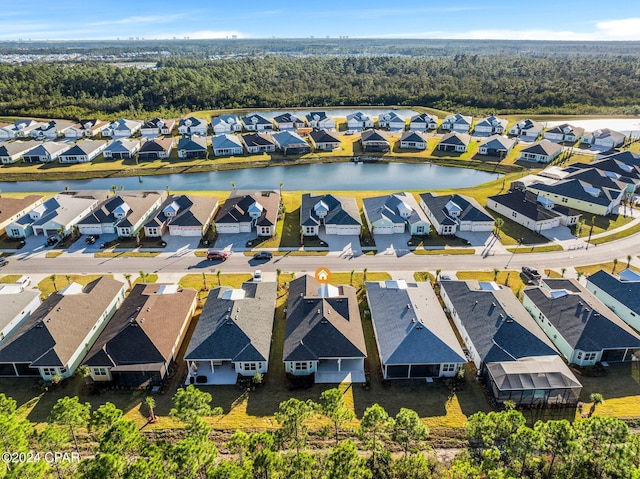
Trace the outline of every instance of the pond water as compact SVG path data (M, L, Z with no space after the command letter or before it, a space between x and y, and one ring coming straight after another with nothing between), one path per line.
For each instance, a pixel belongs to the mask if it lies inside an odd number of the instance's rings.
M145 189L164 189L168 186L172 190L229 190L233 182L238 189L254 189L277 188L283 182L283 190L332 190L336 191L353 190L428 190L471 187L499 178L499 174L463 168L447 167L428 164L386 163L379 164L371 163L323 163L322 164L270 167L200 173L78 180L11 182L0 182L0 191L9 192L17 192L62 191L67 187L72 190L81 189L110 189L112 185L123 186L126 190Z

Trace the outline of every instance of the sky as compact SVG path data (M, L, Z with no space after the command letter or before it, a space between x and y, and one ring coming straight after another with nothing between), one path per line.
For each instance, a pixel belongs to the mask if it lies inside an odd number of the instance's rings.
M347 36L351 38L442 38L465 39L562 40L640 40L640 0L615 0L610 3L593 0L533 0L528 2L515 0L457 0L453 2L437 2L426 0L404 0L393 2L350 0L326 0L319 2L297 2L277 0L260 1L246 0L242 2L222 0L210 0L202 2L181 2L177 0L113 0L86 4L77 0L56 0L47 2L3 2L0 18L0 40L61 40L142 38L146 39L197 38L207 39L222 38L306 38L312 36L317 38Z

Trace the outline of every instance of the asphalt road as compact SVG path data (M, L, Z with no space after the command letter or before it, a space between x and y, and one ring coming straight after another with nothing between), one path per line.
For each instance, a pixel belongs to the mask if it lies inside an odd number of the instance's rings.
M484 257L480 255L416 255L409 253L399 257L381 254L376 255L340 256L333 254L325 256L274 256L272 261L256 263L241 253L234 253L224 262L211 262L195 256L190 252L179 256L164 253L154 258L96 258L91 255L63 255L57 258L46 258L41 255L22 257L19 253L9 259L9 263L0 270L1 274L71 274L94 273L138 273L141 269L147 273L196 273L220 269L227 273L238 272L249 272L258 267L264 271L275 271L277 267L283 271L312 272L319 266L325 266L335 271L361 270L367 267L369 271L432 271L439 269L446 271L507 269L519 269L524 265L530 265L539 269L568 267L605 262L617 258L624 264L629 253L635 257L640 253L640 235L635 235L616 241L578 250L522 254L497 254Z

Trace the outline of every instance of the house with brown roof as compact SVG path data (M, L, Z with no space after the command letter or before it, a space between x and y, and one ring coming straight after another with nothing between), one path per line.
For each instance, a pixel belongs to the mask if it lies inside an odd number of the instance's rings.
M64 378L72 376L79 365L118 307L124 300L125 284L105 276L88 283L86 286L73 282L61 290L53 293L27 318L11 334L0 346L0 376L32 377L41 376L44 380L49 381L58 376Z
M145 123L144 123L141 129L141 133L143 136L162 135L170 135L175 127L176 123L176 119L168 119L155 118Z
M188 195L171 195L164 202L155 216L144 225L145 237L160 237L168 230L171 236L203 237L211 224L218 207L218 199L211 197Z
M65 137L74 139L85 138L90 138L99 135L103 129L109 125L109 122L96 119L89 119L85 120L81 120L64 131Z
M42 204L44 200L43 196L33 195L29 195L22 198L18 198L0 197L0 234L4 234L7 226L16 221L21 217L25 215L34 208Z
M182 289L176 284L136 284L109 323L98 337L83 363L89 367L91 378L98 383L110 381L118 385L137 388L158 386L162 384L175 361L176 357L196 308L197 292L189 288Z
M252 192L246 191L234 190L218 212L215 222L217 232L221 234L238 233L247 233L255 230L258 236L273 236L278 218L280 206L280 196L278 192L270 190Z
M138 157L140 161L162 159L170 157L174 142L173 138L158 138L144 142L138 153Z

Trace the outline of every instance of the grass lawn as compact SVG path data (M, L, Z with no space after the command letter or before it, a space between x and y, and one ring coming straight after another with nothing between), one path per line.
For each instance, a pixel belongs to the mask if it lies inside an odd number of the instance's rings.
M45 258L56 258L62 255L64 253L61 251L50 251L45 253Z
M419 282L425 282L429 281L433 284L435 281L435 276L432 274L428 272L414 272L414 279Z
M156 283L158 280L158 275L153 273L145 273L144 278L144 283L150 284L152 283ZM133 286L139 283L143 282L139 274L132 283L132 287Z
M461 271L456 273L457 278L461 280L470 280L485 281L489 282L494 281L498 284L508 286L516 295L523 291L526 286L520 276L520 272L515 270L509 270L505 271L498 271L496 277L494 271Z
M627 266L627 258L623 259L619 259L614 271L614 261L609 262L590 265L582 266L576 266L575 271L582 272L586 277L602 269L611 273L623 271ZM640 273L640 268L630 265L630 269Z
M640 232L640 223L620 231L598 238L593 239L589 242L592 244L601 244L612 241L624 238L635 234ZM626 220L630 220L630 218L623 218Z
M500 232L500 242L505 246L518 244L520 238L522 238L522 243L526 245L536 245L549 242L549 239L532 231L504 216L497 213L492 210L488 210L490 215L497 219L501 218L504 222Z
M548 244L550 245L534 246L522 246L514 248L506 248L509 252L517 254L532 253L537 253L546 252L559 251L563 250L562 246L555 244Z
M201 300L204 300L208 295L208 291L218 286L218 274L203 273L205 274L189 274L182 277L178 283L181 288L192 288L199 292L197 297ZM221 286L230 286L234 288L240 288L243 282L249 281L253 278L251 274L225 274L221 273L219 278ZM206 283L206 290L205 287L205 281Z
M418 255L459 255L474 254L476 251L472 248L445 248L443 249L417 249L412 251L413 254Z
M157 252L152 252L130 251L124 252L100 252L94 253L94 257L99 258L104 258L127 257L156 257L161 253Z
M590 406L589 399L591 393L602 393L605 403L596 407L596 415L623 418L638 418L640 411L638 404L640 404L640 363L636 361L624 363L610 363L607 369L608 374L604 377L593 377L577 376L583 387L581 397L585 404L583 411L588 411Z
M22 277L22 275L17 274L14 274L10 275L5 275L1 277L0 278L0 283L15 283L16 281Z
M65 275L58 274L60 275L52 275L42 280L37 286L41 292L41 296L44 300L46 298L55 291L62 289L72 282L74 282L84 286L93 281L104 276L114 277L110 275L88 274L82 275L77 274Z
M633 218L627 217L620 215L598 216L596 214L592 233L593 235L601 233L621 227L627 224L633 220ZM585 222L582 227L579 237L588 238L591 227L591 217L586 213L582 215ZM621 238L634 233L629 233L625 229L619 237ZM591 242L595 243L596 239Z
M545 277L548 278L554 279L557 278L561 278L563 277L562 274L554 270L550 269L545 269L544 272Z

